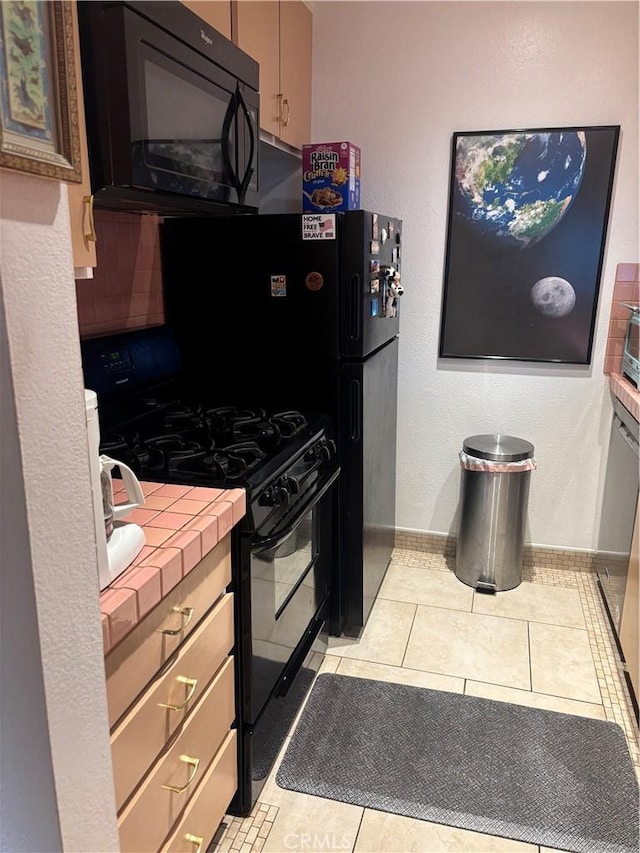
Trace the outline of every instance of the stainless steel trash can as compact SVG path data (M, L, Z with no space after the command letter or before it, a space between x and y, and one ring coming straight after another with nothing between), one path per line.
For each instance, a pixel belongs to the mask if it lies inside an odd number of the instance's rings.
M512 589L521 584L525 527L531 471L536 465L533 460L534 446L526 440L502 434L474 435L465 439L460 456L462 467L459 528L456 546L456 575L462 582L481 591L492 592Z

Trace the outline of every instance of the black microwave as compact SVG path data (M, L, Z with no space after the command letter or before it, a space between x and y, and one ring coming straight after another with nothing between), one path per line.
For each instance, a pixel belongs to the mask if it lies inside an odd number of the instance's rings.
M92 192L97 207L166 214L257 212L259 197L258 151L259 147L259 64L177 0L130 2L79 0L78 9L82 70Z

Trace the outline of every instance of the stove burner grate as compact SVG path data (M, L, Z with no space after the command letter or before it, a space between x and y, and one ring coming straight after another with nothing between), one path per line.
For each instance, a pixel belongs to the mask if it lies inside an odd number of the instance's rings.
M234 444L224 448L210 450L177 461L171 470L179 475L192 477L205 482L213 477L234 480L242 478L258 468L268 455L254 442L243 442Z
M293 456L310 423L303 414L294 410L285 410L268 413L261 407L210 406L205 400L175 398L164 405L156 404L154 412L148 410L146 418L131 419L127 428L118 428L106 435L100 451L128 464L140 478L155 481L202 484L242 483L246 486L251 479L254 488L262 488L258 484L272 476L271 472L285 463L287 451ZM144 400L151 407L152 400Z

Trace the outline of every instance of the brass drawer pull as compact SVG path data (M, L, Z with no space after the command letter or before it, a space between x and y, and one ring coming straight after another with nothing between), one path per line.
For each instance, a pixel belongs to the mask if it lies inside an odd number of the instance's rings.
M171 610L180 614L181 616L181 626L177 629L163 629L162 633L169 636L175 636L181 633L187 626L192 619L195 608L191 607L185 607L183 608L175 607Z
M186 841L196 845L193 853L201 853L203 846L204 838L195 835L191 833L186 833L184 837Z
M198 679L194 679L184 676L177 676L176 680L181 683L190 686L185 699L181 704L174 704L158 703L160 707L173 711L183 710L192 698L197 688Z
M200 759L183 754L181 755L179 760L191 766L192 768L188 780L185 785L180 787L176 786L163 784L161 787L164 789L177 794L183 793L193 782L198 770Z
M97 242L97 237L95 229L94 212L93 213L94 201L94 195L87 195L83 197L83 237L86 245L90 242Z

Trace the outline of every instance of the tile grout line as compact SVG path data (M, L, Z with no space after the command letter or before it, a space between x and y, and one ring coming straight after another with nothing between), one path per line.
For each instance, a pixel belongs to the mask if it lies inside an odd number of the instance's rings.
M363 806L362 811L356 832L352 848L351 849L352 853L355 849L357 845L359 833L360 833L366 809L367 808Z
M408 649L417 613L418 605L415 605L414 613L412 619L410 628L407 636L407 640L405 646L400 667L404 667L404 662Z

